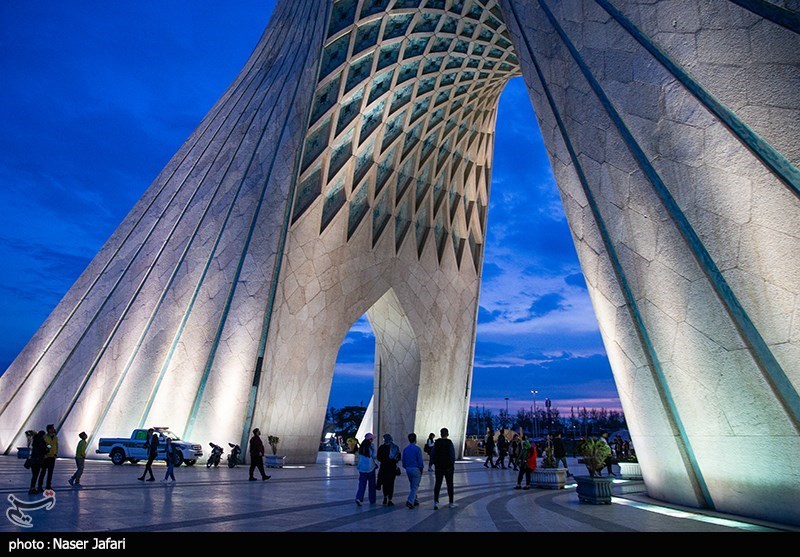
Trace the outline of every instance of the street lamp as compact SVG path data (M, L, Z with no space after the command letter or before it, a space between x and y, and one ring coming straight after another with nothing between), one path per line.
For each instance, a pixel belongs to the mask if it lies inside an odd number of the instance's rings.
M534 432L534 437L538 436L538 422L536 404L536 394L538 394L538 390L533 389L530 391L533 396L533 412L534 414L533 419L534 419L533 426Z
M508 403L509 397L505 397L506 405L506 413L508 413Z

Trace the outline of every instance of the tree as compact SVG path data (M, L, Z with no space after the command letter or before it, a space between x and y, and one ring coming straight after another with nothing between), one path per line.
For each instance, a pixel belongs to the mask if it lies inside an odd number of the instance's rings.
M332 409L331 412L333 415L333 422L336 432L345 439L349 437L355 437L359 426L366 412L366 407L362 406L346 406L340 409Z
M501 409L498 414L497 420L496 420L500 428L508 429L511 424L511 417L509 412L505 409Z
M522 428L524 432L533 432L533 426L532 415L524 409L518 409L515 419L517 429Z
M335 415L336 409L331 405L326 412L325 419L325 423L323 429L323 435L329 433L336 433L336 419Z

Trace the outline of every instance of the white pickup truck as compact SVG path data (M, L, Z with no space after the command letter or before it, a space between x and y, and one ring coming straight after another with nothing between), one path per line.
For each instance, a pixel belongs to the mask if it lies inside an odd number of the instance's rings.
M97 454L108 454L115 465L121 465L127 461L134 463L147 459L148 452L146 446L148 429L135 429L129 438L99 438ZM202 445L182 440L166 427L154 427L153 431L159 434L159 442L157 460L163 460L166 441L167 436L171 439L176 456L175 465L180 466L183 462L188 466L194 465L203 454Z

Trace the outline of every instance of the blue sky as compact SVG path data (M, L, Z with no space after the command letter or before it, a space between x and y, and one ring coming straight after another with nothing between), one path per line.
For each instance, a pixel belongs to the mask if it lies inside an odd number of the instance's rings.
M6 369L141 195L241 69L265 27L275 1L141 0L134 2L83 0L79 2L10 0L0 3L0 198L0 370ZM532 406L531 389L538 389L537 405L546 397L565 412L572 406L620 408L617 393L531 105L520 77L510 81L500 100L474 371L472 404L496 409L505 408L507 396L509 411ZM374 338L365 318L355 324L340 351L330 403L335 406L368 402L371 393Z

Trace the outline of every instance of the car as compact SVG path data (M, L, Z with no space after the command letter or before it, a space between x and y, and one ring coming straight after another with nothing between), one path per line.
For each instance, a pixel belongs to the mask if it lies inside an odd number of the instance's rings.
M148 458L148 451L146 447L148 429L134 429L129 438L99 438L97 454L108 454L115 465L121 465L128 461L134 464ZM164 460L165 439L170 437L175 451L175 466L183 464L190 466L194 465L203 454L201 445L193 442L181 440L178 436L167 427L153 427L153 431L158 433L160 439L158 452L156 460Z

